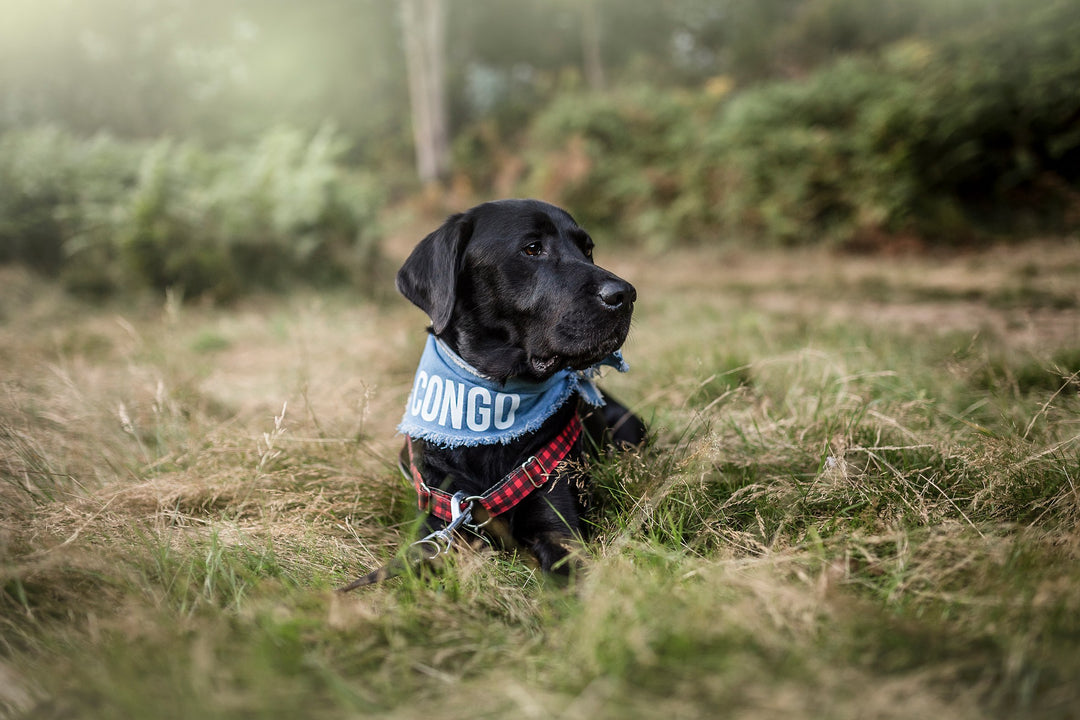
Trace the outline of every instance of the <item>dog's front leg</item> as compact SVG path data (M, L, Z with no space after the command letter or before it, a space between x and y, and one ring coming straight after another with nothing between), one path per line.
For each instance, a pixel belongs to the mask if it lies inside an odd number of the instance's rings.
M577 574L582 568L582 551L583 545L580 539L560 532L551 531L532 538L529 542L529 548L537 559L542 571L547 574L563 578L570 578Z
M581 530L578 509L566 475L554 480L550 490L535 492L523 501L514 519L513 534L536 558L543 572L561 576L569 576L578 570L581 564L582 549Z

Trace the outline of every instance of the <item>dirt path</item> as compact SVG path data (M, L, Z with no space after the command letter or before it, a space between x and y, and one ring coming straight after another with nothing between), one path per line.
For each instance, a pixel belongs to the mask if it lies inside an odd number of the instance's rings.
M634 281L646 303L649 296L679 296L686 302L716 302L721 295L769 313L812 316L833 323L852 321L873 325L881 324L916 332L991 332L1019 346L1071 345L1080 339L1080 241L1048 241L1016 247L1001 246L980 252L935 256L873 257L840 255L818 251L744 253L740 251L681 251L657 257L637 257L599 262Z

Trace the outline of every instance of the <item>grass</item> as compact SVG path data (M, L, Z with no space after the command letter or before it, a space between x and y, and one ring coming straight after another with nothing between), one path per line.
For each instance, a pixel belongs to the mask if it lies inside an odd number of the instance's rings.
M599 462L588 573L567 590L544 580L524 558L486 553L459 555L439 577L407 577L342 598L331 589L391 556L412 533L414 499L394 467L396 425L422 341L424 318L403 301L363 301L343 295L255 299L225 311L160 302L86 309L40 280L8 267L0 273L0 666L0 717L495 717L562 718L709 717L1075 717L1080 694L1080 244L1062 241L948 257L887 259L697 251L621 258L609 266L636 283L641 298L627 353L634 370L605 384L651 420L656 440L646 452Z

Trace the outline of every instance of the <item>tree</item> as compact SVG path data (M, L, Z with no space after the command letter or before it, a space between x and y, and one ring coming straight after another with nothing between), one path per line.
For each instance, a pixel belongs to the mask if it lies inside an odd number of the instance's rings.
M445 177L449 170L449 140L445 86L445 49L446 21L444 0L401 0L406 61L418 176L423 182L432 182Z
M582 5L582 45L583 61L586 79L591 89L597 91L603 90L606 84L601 49L601 39L599 10L595 0L590 0Z

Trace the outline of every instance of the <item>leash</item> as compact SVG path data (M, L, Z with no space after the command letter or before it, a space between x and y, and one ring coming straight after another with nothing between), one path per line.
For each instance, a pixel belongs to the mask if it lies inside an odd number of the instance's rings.
M409 545L405 552L404 558L396 558L389 563L369 573L338 589L338 592L345 593L363 586L374 584L398 576L408 568L418 566L423 563L432 561L441 555L449 553L454 544L454 532L463 527L467 527L475 533L479 534L479 526L472 524L472 508L473 502L463 491L452 495L452 517L445 528L433 532ZM431 550L430 555L424 552L425 548Z
M482 530L498 516L513 508L536 490L544 486L570 452L581 435L582 427L578 414L574 413L567 425L554 439L505 476L484 494L470 496L460 491L453 494L427 486L415 462L412 437L406 436L408 466L399 458L399 468L405 477L412 480L418 496L418 507L447 523L446 527L435 531L409 545L402 556L338 589L342 593L399 576L408 569L433 561L441 555L449 553L454 544L455 533L464 527L483 539ZM474 523L474 509L481 509L489 516L478 523Z

